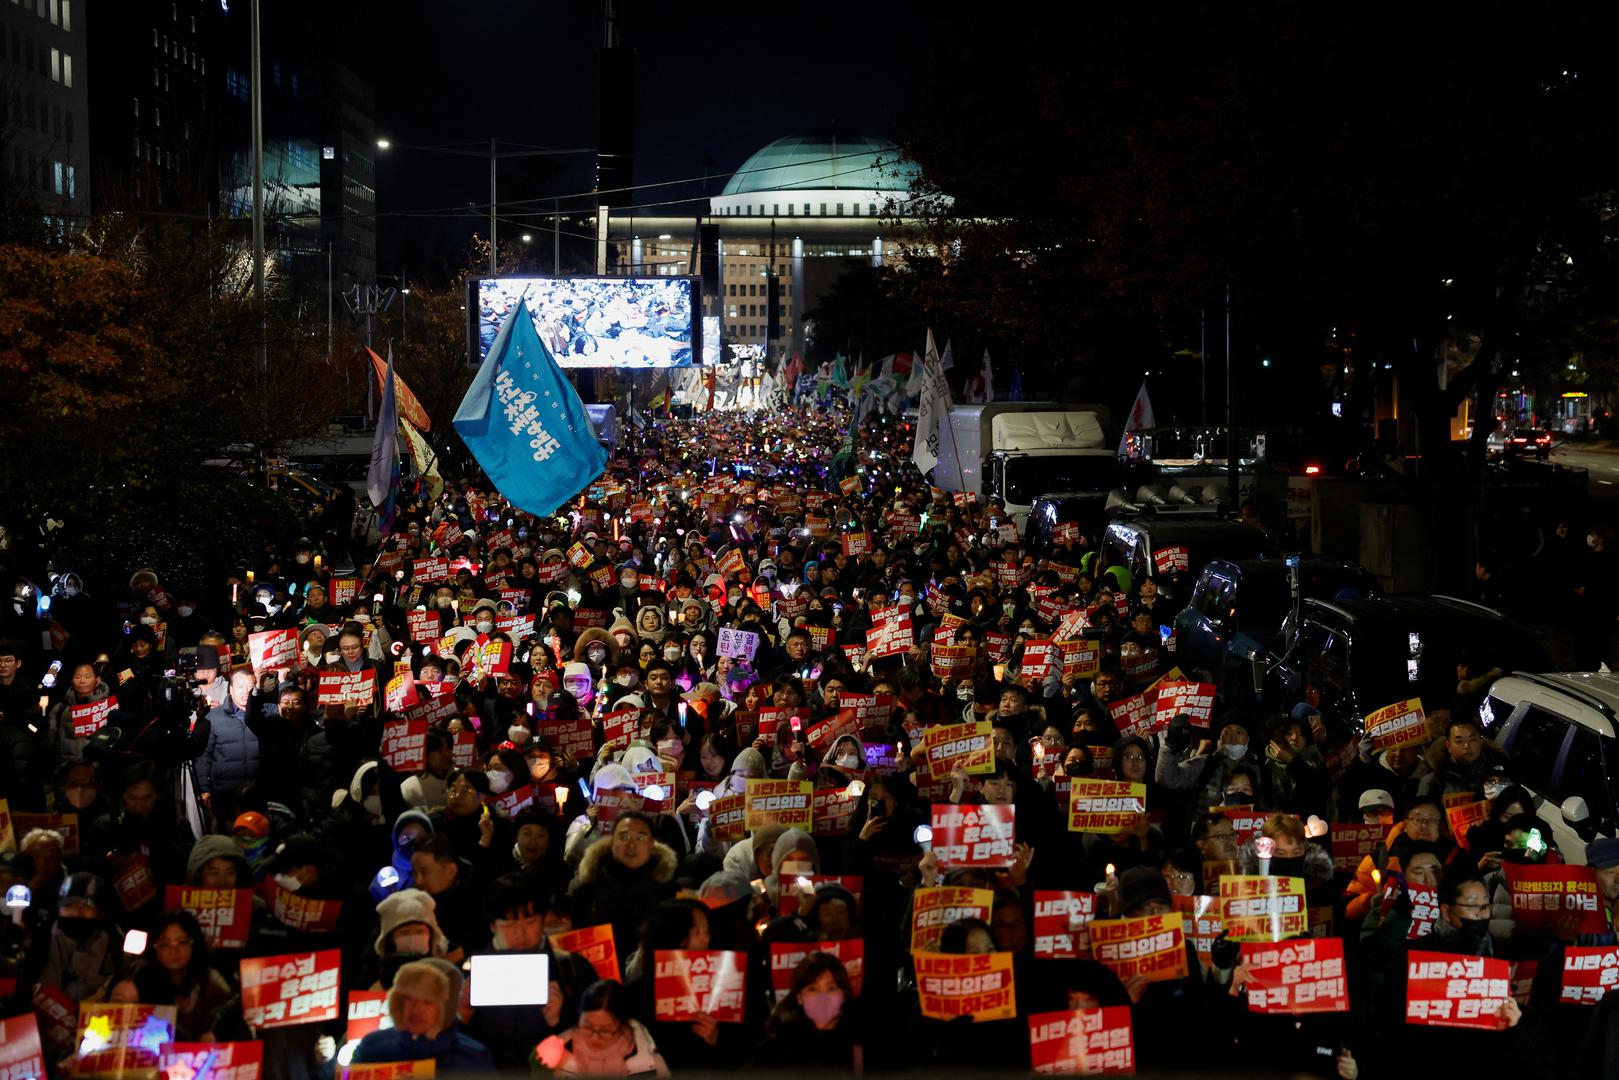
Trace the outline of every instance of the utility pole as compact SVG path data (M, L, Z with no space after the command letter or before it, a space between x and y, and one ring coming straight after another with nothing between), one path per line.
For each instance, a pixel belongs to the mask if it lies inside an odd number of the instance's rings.
M374 284L369 286L355 285L352 298L345 293L345 303L353 315L364 314L366 322L366 345L368 353L365 359L367 396L367 420L375 420L375 381L372 376L370 352L373 345L374 317L387 311L397 291L391 287L384 289Z
M252 200L252 233L254 288L260 323L258 374L261 394L268 390L267 320L264 265L265 253L264 225L262 96L260 14L260 0L250 0L250 36L251 40L250 89Z
M1231 346L1231 287L1228 279L1226 294L1226 317L1225 334L1227 410L1228 480L1232 504L1240 518L1241 502L1240 496L1237 422L1234 391L1233 368Z
M327 362L330 366L333 354L334 328L333 318L335 297L333 271L333 243L328 240L328 313Z
M560 276L560 197L553 199L554 204L553 221L553 276Z

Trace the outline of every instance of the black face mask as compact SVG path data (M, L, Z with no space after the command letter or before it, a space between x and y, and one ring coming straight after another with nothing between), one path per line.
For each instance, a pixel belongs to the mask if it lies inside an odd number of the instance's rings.
M56 921L57 927L61 929L62 933L74 941L82 944L102 926L101 920L92 918L59 916Z
M1063 767L1064 774L1071 777L1079 777L1088 775L1090 771L1088 764L1080 761L1066 762Z
M1460 919L1460 928L1465 932L1481 941L1489 937L1490 931L1490 920L1486 918Z
M1304 877L1305 871L1305 858L1301 856L1290 858L1272 858L1269 863L1269 872L1272 876L1281 877Z

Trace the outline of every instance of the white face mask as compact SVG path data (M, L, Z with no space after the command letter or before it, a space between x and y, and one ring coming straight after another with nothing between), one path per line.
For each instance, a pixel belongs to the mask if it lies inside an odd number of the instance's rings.
M613 682L620 687L632 687L636 685L638 681L637 677L631 673L614 676Z
M310 562L310 555L300 553L294 557L296 561L299 565L304 565Z
M486 773L492 794L501 794L507 791L511 782L512 775L509 771L501 770L492 770Z
M158 620L155 616L142 616L140 620L141 624L151 626L157 624Z
M69 598L78 596L80 591L79 586L70 584L65 586L64 587L64 595Z
M431 932L425 929L411 929L413 930L392 935L393 949L394 953L425 955L430 951L432 940Z
M1225 744L1224 751L1229 758L1233 761L1239 761L1246 755L1248 748L1247 744Z
M487 635L493 631L494 625L492 621L488 620L479 620L475 625L476 631L481 635Z
M508 728L508 739L514 743L520 745L527 742L530 737L530 732L528 728L520 725L513 725Z
M665 648L663 651L663 656L666 661L673 662L678 661L681 656L681 652L678 646L671 648Z
M291 892L297 892L301 887L302 883L300 879L292 875L283 873L274 875L274 881L281 887Z
M362 802L362 805L367 812L374 816L380 816L382 811L382 806L380 796L376 795L367 796Z
M607 651L605 647L597 646L592 646L586 649L586 658L593 665L600 665L605 662L607 655Z
M847 770L858 769L861 765L861 761L858 755L851 753L845 753L838 756L835 763L840 767Z
M181 606L177 608L177 614L183 618L187 618L194 614L195 608L188 606Z

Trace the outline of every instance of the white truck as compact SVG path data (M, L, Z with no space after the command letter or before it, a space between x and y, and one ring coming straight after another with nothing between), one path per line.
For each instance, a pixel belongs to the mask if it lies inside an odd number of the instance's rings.
M1037 496L1050 492L1106 491L1118 485L1120 469L1114 446L1111 413L1104 405L1045 402L997 402L988 404L952 406L947 428L939 433L938 463L932 472L932 482L940 488L1000 498L1021 531Z

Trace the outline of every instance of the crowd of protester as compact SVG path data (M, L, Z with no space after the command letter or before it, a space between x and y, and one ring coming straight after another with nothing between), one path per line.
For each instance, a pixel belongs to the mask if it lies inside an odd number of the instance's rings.
M487 1068L609 1076L758 1067L852 1070L1031 1068L1029 1016L1126 1007L1136 1070L1267 1070L1351 1078L1414 1068L1611 1077L1619 1061L1611 1008L1561 1000L1562 955L1569 946L1616 945L1619 840L1595 839L1581 855L1599 886L1603 932L1516 927L1503 876L1511 865L1556 863L1510 760L1487 741L1461 682L1457 701L1427 701L1425 742L1392 749L1329 727L1308 701L1214 702L1210 713L1143 722L1124 706L1161 679L1213 680L1179 670L1162 626L1185 601L1191 573L1141 580L1098 562L1095 537L1068 530L1043 559L1028 552L1000 506L931 489L908 463L909 437L883 420L849 463L832 464L845 430L837 416L789 408L771 416L719 414L656 423L615 453L603 479L549 518L520 513L475 478L404 500L391 537L363 549L337 515L280 549L242 553L238 569L193 595L171 591L158 572L133 566L127 584L16 578L0 645L0 894L0 1017L37 1015L52 1075L73 1076L82 1033L52 1020L51 1002L175 1006L174 1043L262 1044L265 1077L325 1077L353 1064L433 1059L440 1072ZM1225 874L1301 879L1315 937L1343 942L1347 1010L1279 1016L1252 1008L1248 956L1228 932L1188 934L1183 975L1132 974L1089 948L1055 959L1036 930L1039 893L1087 894L1097 920L1182 913L1191 931ZM1518 981L1478 1028L1408 1023L1407 958L1413 950L1512 961ZM943 1018L925 1004L912 945L931 955L1009 954L1016 1003L996 1018ZM257 958L340 953L337 1016L303 1024L267 1022L241 975ZM739 953L746 974L739 1003L669 1018L660 953ZM999 866L942 858L928 830L940 805L1012 807L1015 839ZM548 957L544 1004L474 1006L465 963L496 952ZM1068 799L1075 783L1103 777L1143 785L1146 811L1107 831L1071 830ZM717 811L765 780L806 781L817 795L810 822L718 820ZM222 941L170 888L249 891L247 931ZM928 730L983 721L993 752L971 766L931 767ZM920 939L916 892L942 885L982 895ZM1065 634L1094 652L1094 663L1025 665L1025 646ZM1333 861L1336 825L1376 825L1377 843L1361 860ZM387 1003L376 1029L353 1039L349 1003L363 992ZM1480 801L1489 809L1458 843L1451 809Z

